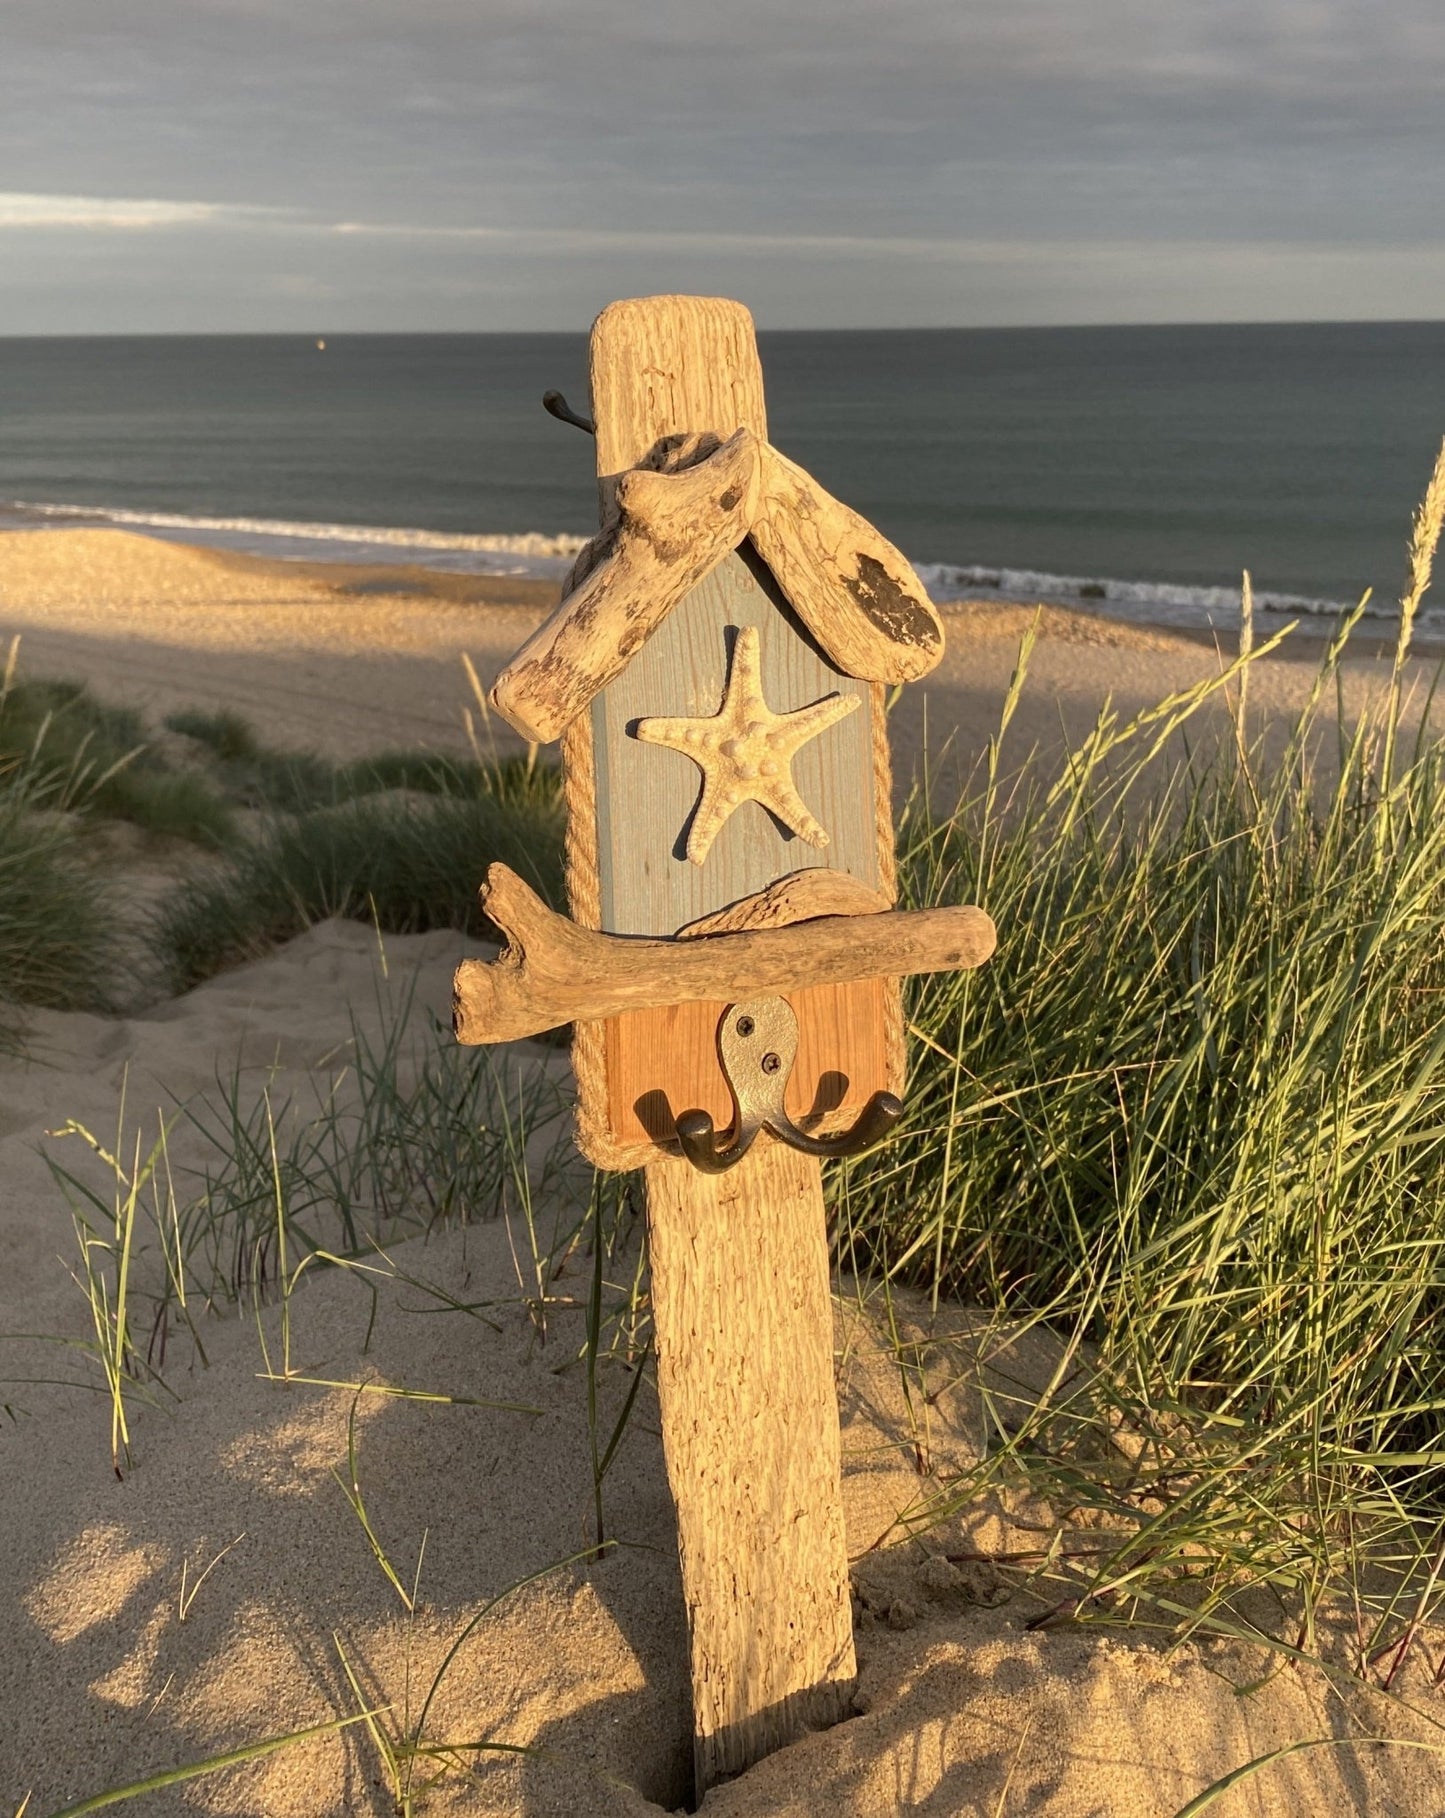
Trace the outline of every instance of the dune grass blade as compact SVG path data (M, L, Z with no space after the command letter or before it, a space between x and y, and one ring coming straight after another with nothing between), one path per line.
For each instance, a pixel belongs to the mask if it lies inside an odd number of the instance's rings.
M488 1615L506 1600L533 1583L575 1565L598 1558L616 1543L605 1542L587 1548L516 1579L480 1606L456 1634L433 1677L423 1701L413 1732L413 1743L419 1747L426 1737L426 1724L433 1703L445 1678L462 1647Z
M181 1767L162 1771L143 1780L98 1794L51 1814L48 1818L86 1818L90 1814L147 1794L224 1771L375 1718L380 1712L370 1710L239 1747Z
M414 1596L407 1590L374 1528L361 1487L356 1442L356 1415L362 1392L358 1387L348 1415L347 1456L347 1475L345 1479L333 1466L332 1474L357 1519L379 1568L398 1596L409 1616L415 1612Z
M113 1155L84 1127L72 1121L52 1134L79 1137L111 1171L114 1186L111 1204L51 1163L56 1178L71 1185L72 1219L81 1261L76 1279L89 1303L94 1340L89 1348L100 1369L111 1408L111 1463L118 1479L131 1458L127 1403L132 1397L149 1401L148 1384L159 1380L138 1346L132 1309L131 1274L143 1199L165 1157L168 1128L163 1124L153 1147L142 1161L140 1135L135 1136L132 1160L128 1165L121 1160L121 1140ZM119 1119L122 1137L125 1129L125 1099L123 1086Z
M1323 1737L1297 1740L1256 1757L1218 1779L1173 1814L1173 1818L1197 1818L1228 1793L1265 1769L1294 1754L1318 1749L1337 1748L1390 1747L1419 1750L1439 1754L1445 1753L1445 1745L1385 1736L1361 1736L1357 1737Z

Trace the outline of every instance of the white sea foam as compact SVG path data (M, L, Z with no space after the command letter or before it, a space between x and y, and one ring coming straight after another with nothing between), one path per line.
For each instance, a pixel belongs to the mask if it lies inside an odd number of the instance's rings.
M0 501L0 524L100 523L286 558L404 560L435 568L553 579L561 578L587 540L581 534L544 532L467 534L427 529L184 514L31 501ZM980 595L1017 601L1058 600L1116 617L1144 622L1194 626L1227 626L1238 622L1238 588L1059 574L1016 568L920 562L916 570L934 600L942 602ZM1257 588L1254 602L1262 612L1293 616L1339 617L1347 602ZM1389 619L1397 611L1392 602L1370 600L1365 608L1367 615ZM1436 611L1421 616L1439 622L1444 615Z
M1131 618L1157 616L1163 609L1171 622L1237 622L1241 603L1239 588L1053 574L1041 571L972 565L920 564L916 569L933 599L940 602L983 594L1021 601L1061 598ZM1284 614L1337 617L1350 608L1347 602L1256 588L1254 598L1257 609ZM1391 603L1370 600L1364 609L1369 616L1394 617L1396 609Z
M526 555L575 557L588 539L581 535L536 532L472 535L419 529L237 517L215 517L15 501L9 501L10 509L39 516L165 528L228 531L303 540L365 542L387 546L512 553Z
M460 566L456 558L481 558L465 564L488 570L503 568L509 573L551 576L570 564L588 539L580 534L543 532L468 534L414 528L196 515L16 500L0 503L0 512L11 520L99 524L194 537L256 552L340 557L370 550L405 550L410 559L438 566ZM328 546L323 552L309 549L316 544Z

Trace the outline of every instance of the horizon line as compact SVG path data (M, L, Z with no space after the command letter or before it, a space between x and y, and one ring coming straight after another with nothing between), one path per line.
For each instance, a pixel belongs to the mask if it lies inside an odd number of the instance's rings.
M1445 326L1444 315L1437 317L1326 317L1204 318L1098 322L942 324L756 325L759 335L808 334L814 335L1096 332L1222 328L1424 327ZM515 328L328 328L324 324L292 329L127 329L28 331L0 330L0 341L304 339L449 338L504 336L535 338L567 338L590 334L591 322L586 327L555 329Z

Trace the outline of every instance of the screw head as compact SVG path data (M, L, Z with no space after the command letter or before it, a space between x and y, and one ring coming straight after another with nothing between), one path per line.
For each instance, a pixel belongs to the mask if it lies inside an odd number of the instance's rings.
M781 1066L781 1058L776 1052L768 1052L762 1058L760 1063L761 1069L765 1074L770 1075L776 1074Z
M755 1023L752 1017L744 1015L738 1018L734 1028L738 1036L745 1039L751 1036L755 1030Z

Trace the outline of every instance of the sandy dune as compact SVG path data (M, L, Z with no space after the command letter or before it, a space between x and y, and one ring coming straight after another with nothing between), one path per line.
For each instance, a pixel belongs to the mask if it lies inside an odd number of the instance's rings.
M475 1756L476 1772L436 1792L427 1810L473 1814L657 1814L684 1798L688 1750L685 1645L674 1534L650 1389L642 1397L605 1489L612 1552L561 1566L591 1544L593 1508L581 1349L585 1258L552 1282L545 1337L522 1304L517 1260L526 1234L493 1221L391 1250L375 1320L366 1283L332 1272L293 1301L292 1368L307 1376L473 1398L478 1405L427 1404L368 1394L358 1403L359 1471L374 1529L408 1587L426 1537L417 1613L409 1618L331 1473L346 1473L352 1390L265 1381L257 1329L245 1318L206 1324L210 1368L173 1371L179 1404L135 1416L136 1465L123 1483L110 1474L105 1408L83 1392L13 1385L0 1495L7 1584L0 1609L1 1810L33 1788L32 1813L216 1751L355 1710L342 1654L370 1700L413 1714L452 1642L485 1602L552 1565L485 1615L448 1673L427 1721L434 1740L489 1740L538 1752ZM996 1381L1042 1381L1050 1358L1035 1340L1010 1354L961 1308L946 1312L929 1370L941 1392L931 1414L932 1479L917 1475L914 1426L876 1322L846 1283L837 1310L850 1550L856 1557L862 1676L855 1720L785 1751L705 1802L716 1818L880 1818L891 1813L1166 1818L1212 1778L1263 1750L1306 1735L1431 1734L1360 1690L1339 1696L1320 1674L1285 1670L1249 1699L1232 1692L1260 1663L1194 1644L1165 1655L1132 1636L1027 1631L1041 1603L989 1568L947 1565L945 1551L1030 1545L1035 1537L982 1506L914 1543L871 1550L893 1521L978 1455L980 1359ZM344 1055L351 1007L374 1027L378 989L397 1000L418 967L422 1001L441 1004L458 942L445 934L390 941L386 982L367 930L331 923L267 959L126 1023L52 1013L38 1018L36 1061L4 1064L2 1329L82 1333L82 1302L65 1275L71 1243L65 1207L36 1150L78 1160L43 1132L68 1115L111 1130L124 1075L133 1116L170 1095L206 1093L239 1059L246 1092L269 1080L276 1101L330 1075ZM139 1811L308 1817L391 1811L381 1760L362 1728L146 1800ZM1418 1754L1334 1749L1295 1756L1217 1808L1225 1813L1426 1813L1445 1803L1445 1775ZM69 1353L7 1343L6 1364L17 1374L82 1375ZM603 1374L608 1430L628 1379L619 1367ZM484 1316L443 1311L427 1284ZM263 1322L274 1361L281 1341L274 1306ZM559 1061L534 1048L525 1064L556 1070Z
M429 1812L585 1818L672 1811L687 1793L685 1627L651 1386L643 1391L604 1490L610 1550L589 1560L594 1514L582 1349L586 1260L575 1255L551 1282L543 1321L519 1223L482 1222L390 1248L372 1275L318 1274L292 1303L292 1382L265 1378L261 1339L279 1356L281 1313L205 1321L206 1369L177 1345L167 1373L176 1401L134 1413L135 1467L115 1480L102 1398L35 1379L86 1378L85 1360L52 1340L87 1335L68 1212L45 1156L101 1180L78 1139L46 1136L72 1118L109 1142L125 1095L129 1130L234 1078L244 1103L324 1094L347 1059L353 1022L374 1035L417 983L417 1022L445 1005L451 968L469 944L444 933L377 942L364 927L328 923L265 960L125 1019L37 1013L30 1059L0 1063L0 1457L0 1810L39 1818L100 1789L358 1708L345 1663L388 1734L406 1727L464 1625L499 1597L458 1651L427 1714L427 1737L528 1750L479 1752L426 1802ZM1051 1361L1041 1340L1011 1342L962 1308L947 1309L928 1343L931 1477L918 1475L918 1428L873 1303L843 1282L836 1310L846 1507L863 1666L855 1719L784 1751L704 1802L709 1818L1001 1818L1167 1818L1213 1779L1265 1750L1307 1738L1439 1738L1439 1697L1413 1665L1403 1690L1427 1715L1325 1675L1197 1641L1164 1653L1136 1633L1026 1628L1041 1606L1019 1577L942 1555L1034 1544L1029 1509L980 1506L904 1545L895 1524L979 1455L983 1377L1025 1394ZM0 537L0 632L20 631L32 670L80 674L155 711L194 703L238 706L272 738L347 754L389 743L462 741L460 651L493 669L546 602L464 584L391 576L282 571L104 531ZM363 1725L127 1807L152 1814L384 1814L396 1809L380 1752ZM1207 671L1215 656L1195 642L1060 616L1047 618L1025 730L1042 739L1093 709L1108 686L1143 700ZM1220 1817L1353 1812L1414 1818L1445 1810L1445 1775L1433 1754L1365 1745L1298 1752L1219 1800ZM996 713L1025 614L984 608L950 615L953 648L927 711L976 746ZM425 1543L414 1613L387 1580L341 1487L354 1408L360 1476L373 1529L409 1590ZM503 1065L561 1083L566 1063L558 1051L524 1044ZM1278 661L1260 690L1265 706L1297 696L1303 668ZM607 1431L631 1379L613 1363L600 1384ZM543 1245L577 1215L562 1190L541 1213ZM205 1146L180 1125L175 1167L202 1165ZM905 758L923 732L919 705L896 719ZM906 1300L904 1324L923 1341L925 1308ZM384 1385L454 1398L428 1402L376 1393Z

